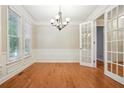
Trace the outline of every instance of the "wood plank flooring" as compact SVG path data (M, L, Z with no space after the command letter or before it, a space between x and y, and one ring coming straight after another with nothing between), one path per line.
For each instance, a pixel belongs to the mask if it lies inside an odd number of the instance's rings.
M102 69L100 70L104 70L104 62L99 60L97 60L97 68Z
M81 66L77 63L67 63L63 64L59 63L57 64L51 63L53 64L47 63L35 63L26 69L21 73L15 76L7 81L1 85L0 86L2 88L115 88L119 87L120 88L124 87L124 86L120 84L108 77L104 75L103 69L97 68L91 68L83 66Z

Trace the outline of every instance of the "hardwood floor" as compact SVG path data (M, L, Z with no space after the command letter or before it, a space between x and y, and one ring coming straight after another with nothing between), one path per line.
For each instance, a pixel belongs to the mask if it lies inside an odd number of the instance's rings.
M81 66L77 63L71 63L63 64L57 63L59 64L54 64L46 63L48 64L42 63L36 63L26 69L21 73L15 76L7 81L1 85L0 86L2 88L114 88L118 87L120 88L124 87L124 86L120 84L108 77L104 75L103 69L97 68L91 68L83 66Z
M104 71L104 62L99 60L97 60L97 68L98 68Z

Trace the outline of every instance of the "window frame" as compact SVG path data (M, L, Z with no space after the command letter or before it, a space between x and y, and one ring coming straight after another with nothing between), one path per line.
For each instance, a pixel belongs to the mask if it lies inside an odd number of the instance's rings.
M32 43L32 36L31 38L32 34L32 25L30 21L30 20L27 19L29 18L24 18L23 23L23 38L24 36L23 41L23 45L24 49L23 47L24 51L23 49L24 53L23 51L24 57L25 58L31 56L31 52L32 46L31 47ZM30 40L29 47L29 53L27 55L25 50L26 49L25 46L26 42L25 41L27 38L25 36L25 30L26 26L25 28L26 24L28 24L30 27L30 38L28 38Z
M21 51L20 53L21 49L21 15L20 14L14 7L8 6L7 9L7 60L8 58L7 64L15 62L21 59ZM12 58L8 55L11 53L9 53L10 51L10 47L9 42L10 44L9 38L10 34L9 36L9 19L8 21L9 17L9 11L11 11L15 13L19 18L19 20L18 25L19 23L18 28L18 33L17 31L18 35L17 38L18 36L18 47L19 45L18 49L19 53L18 51L18 56L16 57L12 57Z

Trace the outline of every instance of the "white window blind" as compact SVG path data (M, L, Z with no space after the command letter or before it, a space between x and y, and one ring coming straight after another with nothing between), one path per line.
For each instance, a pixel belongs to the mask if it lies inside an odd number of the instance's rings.
M8 44L9 50L8 48L9 56L9 60L11 60L19 58L19 44L20 46L19 41L20 37L19 36L19 32L20 20L20 16L16 14L13 10L9 9L8 10Z
M26 56L30 55L31 47L31 35L32 27L30 23L26 21L25 20L24 27L24 48L25 56Z

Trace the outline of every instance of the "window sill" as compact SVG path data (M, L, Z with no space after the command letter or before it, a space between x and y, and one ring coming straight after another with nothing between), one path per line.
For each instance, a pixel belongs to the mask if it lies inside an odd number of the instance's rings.
M7 62L7 65L13 63L17 62L23 59L21 58L14 58L16 59L12 59Z
M24 59L32 57L31 55L26 55L24 58Z
M31 55L28 55L23 58L18 58L10 59L7 63L7 65L14 63L15 63L24 59L26 59L32 57Z

